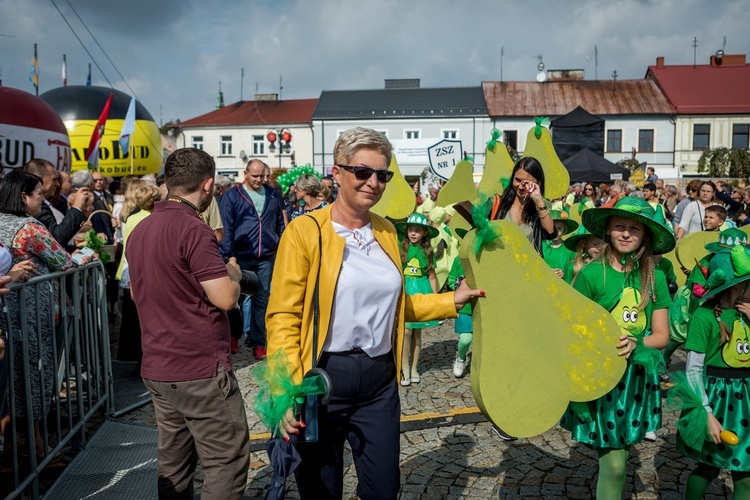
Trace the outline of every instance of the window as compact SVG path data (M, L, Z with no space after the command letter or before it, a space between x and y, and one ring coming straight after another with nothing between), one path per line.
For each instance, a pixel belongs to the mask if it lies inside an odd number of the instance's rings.
M750 132L750 124L733 124L732 147L734 149L748 149L749 144Z
M416 130L405 130L404 133L405 139L419 139L420 137L420 131Z
M607 152L622 152L622 130L607 130Z
M191 140L192 144L192 147L198 149L203 150L204 148L204 141L203 136L192 136Z
M654 129L645 129L643 130L639 130L638 143L638 152L654 152Z
M458 135L458 131L456 130L443 130L443 138L446 139L457 139Z
M518 132L514 130L507 130L503 132L504 138L504 142L506 146L511 148L515 151L519 150L518 149Z
M384 137L388 138L388 134L389 135L387 130L381 130L377 132L381 133Z
M220 156L232 156L233 152L232 151L232 136L220 136Z
M694 124L693 143L693 150L696 151L705 150L709 149L710 139L710 125L706 124Z
M253 156L261 156L265 155L265 140L264 136L260 135L252 135L252 146Z

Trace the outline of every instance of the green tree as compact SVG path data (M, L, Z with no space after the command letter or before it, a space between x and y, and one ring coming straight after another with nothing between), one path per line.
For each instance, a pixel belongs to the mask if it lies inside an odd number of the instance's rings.
M626 168L631 172L632 172L639 166L641 162L634 158L626 158L617 162L616 164L621 167Z
M704 151L698 162L698 172L707 172L709 176L714 177L725 177L723 176L742 178L747 178L750 174L750 152L745 149L731 149L723 147Z

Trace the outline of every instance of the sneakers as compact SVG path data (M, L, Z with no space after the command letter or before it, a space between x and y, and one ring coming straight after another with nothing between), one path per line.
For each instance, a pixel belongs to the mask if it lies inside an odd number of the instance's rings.
M252 349L253 355L257 360L262 360L266 358L266 348L262 346L258 347L255 347Z
M421 382L421 378L419 374L416 370L413 370L411 373L411 383L417 384Z
M402 386L406 387L411 385L411 380L410 376L407 376L402 373L402 378L400 382L401 386Z
M458 356L456 356L453 367L453 371L455 378L459 378L463 377L465 368L466 361L464 360L460 360Z
M650 431L645 434L644 439L647 441L654 442L658 439L655 433L656 432Z
M499 438L504 441L509 442L515 441L518 439L507 434L503 431L497 427L493 425L492 428L492 432Z

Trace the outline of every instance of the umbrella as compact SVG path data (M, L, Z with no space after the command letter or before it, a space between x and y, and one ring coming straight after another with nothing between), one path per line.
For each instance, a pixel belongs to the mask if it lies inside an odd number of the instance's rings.
M285 488L286 478L294 472L301 462L301 459L296 448L296 435L290 435L289 443L282 438L277 436L270 439L266 445L266 450L273 468L274 472L269 488L264 499L283 499L285 495Z

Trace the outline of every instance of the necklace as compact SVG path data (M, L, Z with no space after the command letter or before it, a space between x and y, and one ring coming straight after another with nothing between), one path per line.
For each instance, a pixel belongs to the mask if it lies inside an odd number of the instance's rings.
M173 195L168 197L168 201L171 201L187 205L195 211L199 218L203 221L205 220L201 211L194 204L183 198L178 196Z

